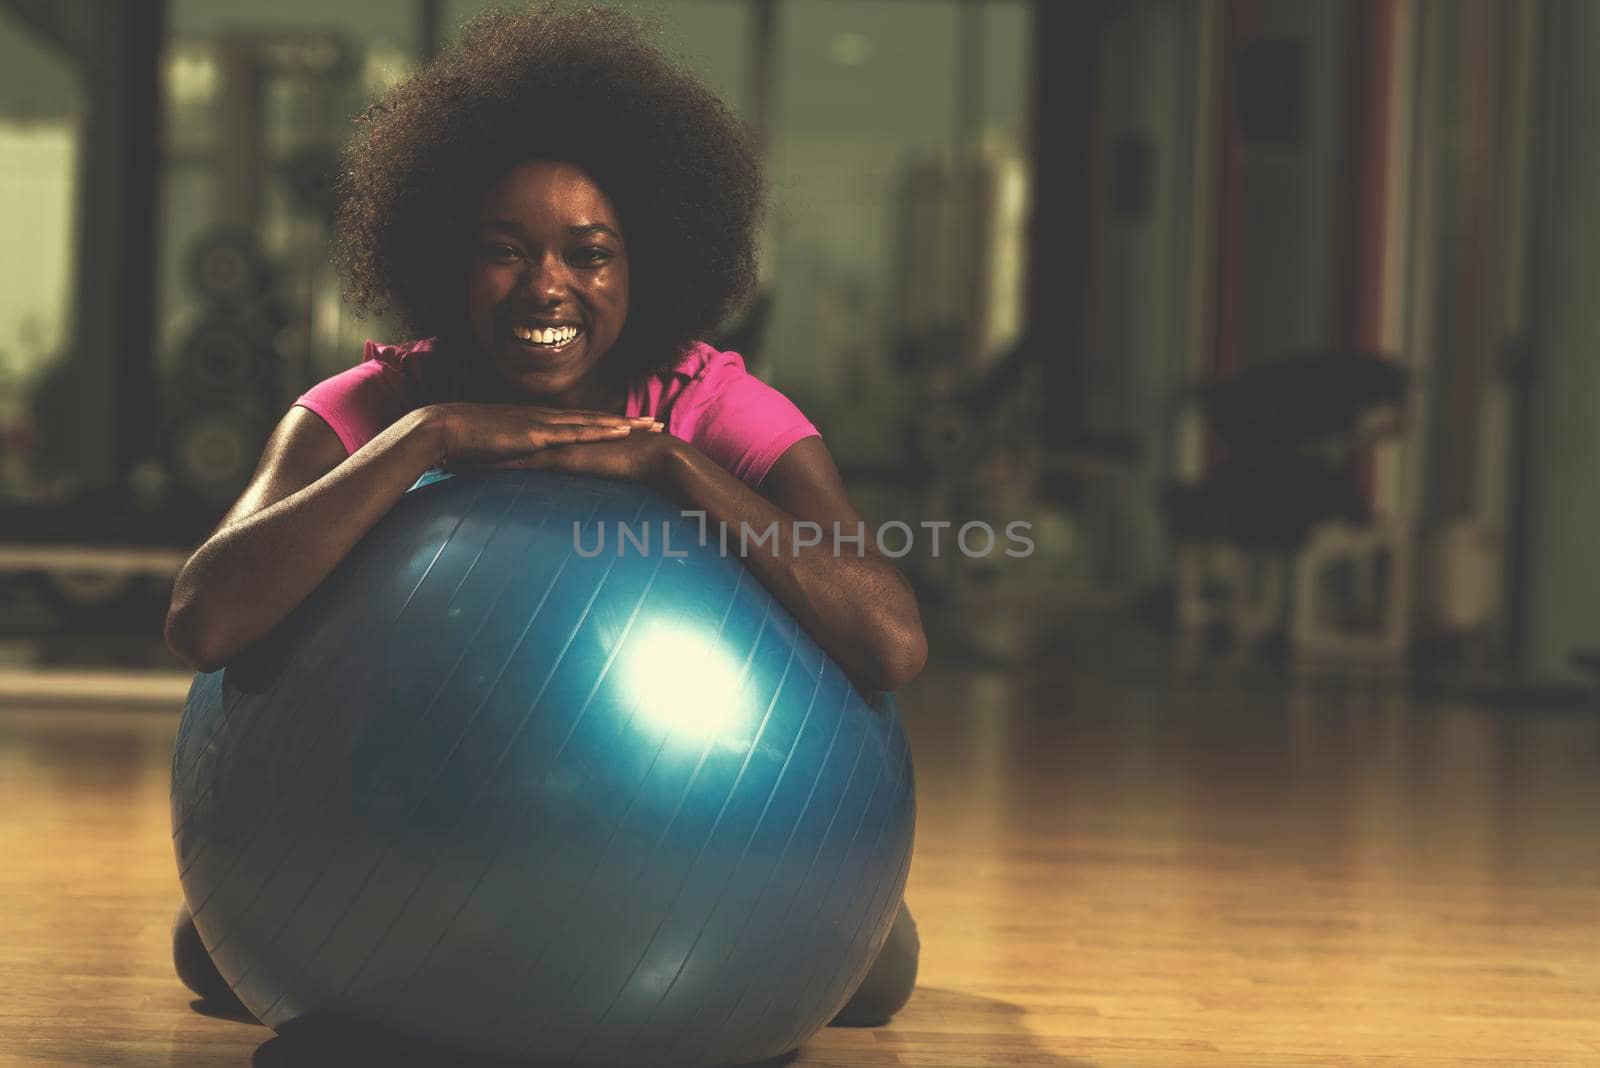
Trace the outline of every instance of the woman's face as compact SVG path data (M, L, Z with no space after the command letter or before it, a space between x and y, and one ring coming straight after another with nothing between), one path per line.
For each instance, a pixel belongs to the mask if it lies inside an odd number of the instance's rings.
M467 294L469 325L475 341L503 380L524 398L573 404L594 393L591 375L622 333L629 302L629 263L619 215L610 200L583 171L565 162L535 161L513 167L483 196L469 261Z

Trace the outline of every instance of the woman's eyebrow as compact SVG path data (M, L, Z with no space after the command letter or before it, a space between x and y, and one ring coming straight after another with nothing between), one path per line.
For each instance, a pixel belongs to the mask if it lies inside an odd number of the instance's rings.
M609 225L599 222L584 224L567 227L569 235L582 236L603 232L619 242L622 236ZM499 229L525 236L525 232L520 224L514 220L499 218L481 220L479 225L483 230Z
M621 237L614 229L603 223L597 222L583 225L569 227L568 232L576 236L597 233L604 233L619 241Z

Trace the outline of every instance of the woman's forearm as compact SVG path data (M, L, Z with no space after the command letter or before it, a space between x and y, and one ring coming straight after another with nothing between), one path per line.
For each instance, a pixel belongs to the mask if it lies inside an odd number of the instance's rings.
M863 532L863 540L835 542L833 530L823 530L817 544L814 531L797 531L801 520L744 484L692 447L671 448L660 486L690 510L704 512L707 544L718 545L723 527L728 530L728 552L741 552L741 531L749 533L742 546L745 564L845 670L867 687L895 690L920 672L926 659L926 644L914 592L895 566L877 552L870 529ZM859 531L849 530L840 533L852 540Z
M425 408L403 417L321 478L285 498L218 529L194 554L177 575L166 631L169 647L200 670L215 670L269 632L309 595L414 482L443 455L443 429Z

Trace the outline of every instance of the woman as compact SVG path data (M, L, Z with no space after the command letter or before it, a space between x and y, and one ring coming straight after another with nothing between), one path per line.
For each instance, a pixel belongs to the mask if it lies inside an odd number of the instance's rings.
M286 618L425 470L441 465L539 468L646 483L735 531L778 529L777 543L746 556L748 567L862 686L893 691L920 672L927 650L913 592L872 541L808 544L794 536L797 521L853 536L863 524L817 431L788 399L745 372L741 358L696 341L744 297L754 272L753 236L760 209L760 172L725 105L648 44L631 18L605 9L561 14L541 7L520 14L488 13L465 27L457 44L361 115L340 172L336 254L358 308L394 312L414 343L369 346L363 363L308 390L275 429L249 486L178 575L166 629L169 646L201 671L219 668ZM916 971L916 931L903 907L883 956L837 1023L879 1023L905 1003ZM226 991L182 911L176 937L180 975L202 996Z

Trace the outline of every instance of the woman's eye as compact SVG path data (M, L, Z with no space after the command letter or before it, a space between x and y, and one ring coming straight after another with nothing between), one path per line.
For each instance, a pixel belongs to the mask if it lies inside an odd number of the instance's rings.
M573 255L574 262L585 265L598 265L611 260L611 253L609 249L595 246L578 249Z
M503 244L484 245L483 254L490 259L502 260L516 258L519 254L515 249Z

